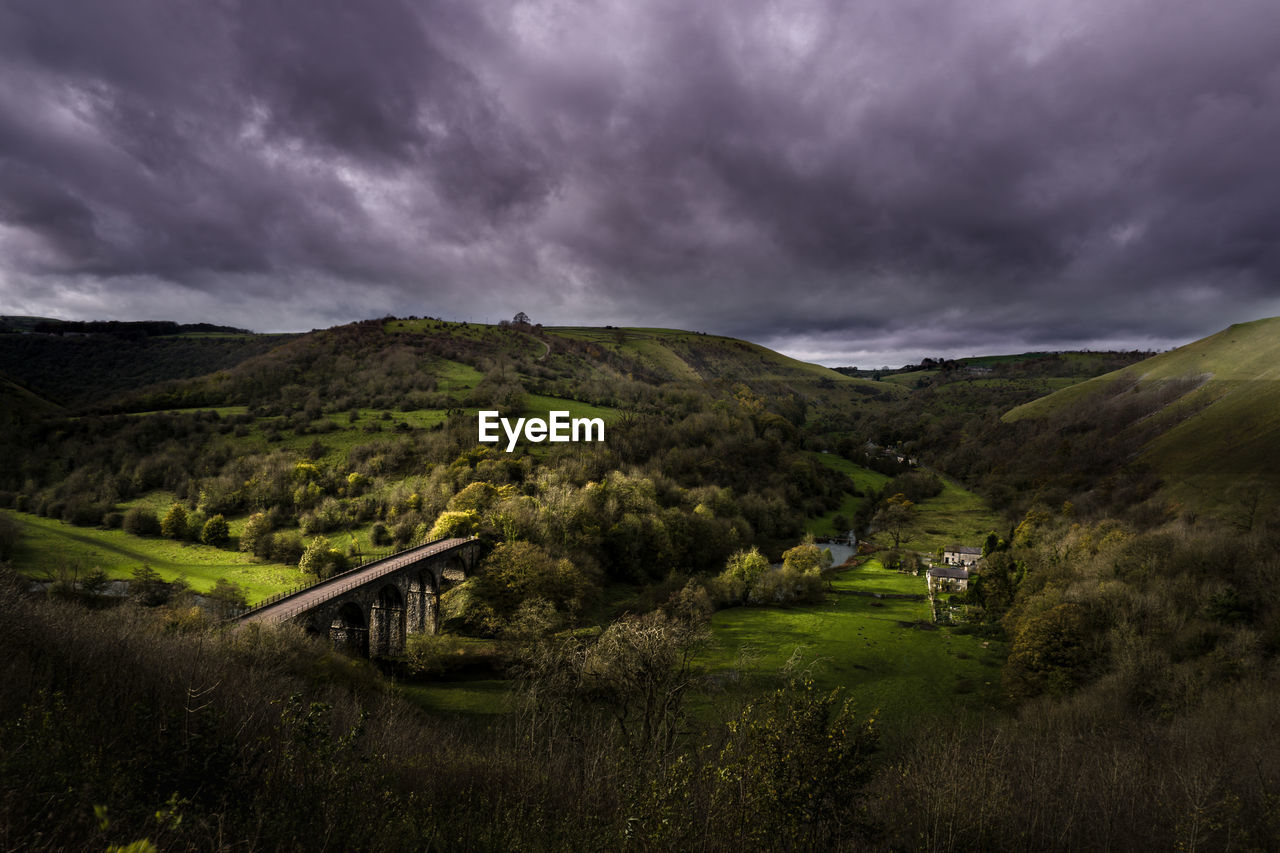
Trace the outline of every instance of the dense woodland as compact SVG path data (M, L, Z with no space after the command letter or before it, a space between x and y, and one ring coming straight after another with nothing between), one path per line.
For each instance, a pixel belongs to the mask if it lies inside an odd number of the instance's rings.
M347 565L352 531L392 548L440 535L478 534L487 549L482 571L445 595L450 634L501 639L501 669L518 685L515 709L490 721L428 715L399 697L373 664L351 661L292 631L226 632L180 596L159 607L115 606L71 589L64 600L28 596L11 570L0 593L5 648L0 735L0 843L12 849L96 848L148 838L162 849L1023 849L1273 849L1280 844L1280 669L1280 511L1268 482L1243 479L1209 511L1170 500L1166 474L1137 459L1180 386L1124 387L1047 417L1007 423L1001 414L1046 392L1045 378L1082 379L1137 361L1139 353L1004 360L977 374L939 363L908 385L842 383L790 374L725 377L725 360L755 353L681 340L709 378L677 379L618 340L550 337L534 328L478 329L424 319L416 335L391 335L381 320L295 338L196 379L124 380L111 397L82 396L75 412L16 416L0 438L0 505L85 526L117 526L139 536L186 538L303 566L321 576ZM909 735L884 736L874 708L816 689L798 669L757 695L711 689L693 664L712 609L823 598L820 549L800 543L806 520L839 506L849 481L814 458L826 449L895 478L862 502L856 528L888 530L897 507L937 494L941 471L980 491L1007 519L985 542L986 566L969 591L953 597L972 617L959 629L1007 645L998 714L921 719ZM520 411L538 394L619 410L603 445L510 454L475 444L474 407ZM440 651L426 642L393 667L430 671ZM130 500L159 491L174 497L167 513L123 508ZM17 529L0 514L0 562L16 553ZM407 411L441 410L434 426L412 427ZM920 460L921 472L878 451L887 445ZM235 412L129 414L195 407L237 407ZM38 390L41 365L9 377Z

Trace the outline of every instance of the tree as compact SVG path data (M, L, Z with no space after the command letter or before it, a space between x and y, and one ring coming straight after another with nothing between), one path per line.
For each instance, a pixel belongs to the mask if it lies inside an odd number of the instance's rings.
M163 581L159 574L148 566L144 565L133 571L129 589L130 594L141 604L145 606L156 606L166 603L170 598L172 591L170 585Z
M893 539L893 548L899 548L905 532L909 530L914 521L915 507L914 503L901 494L895 494L886 500L874 517L873 522L877 528L890 534Z
M531 321L529 317L525 312L521 311L514 316L512 321L514 325L524 325L526 326L531 325Z
M222 514L217 514L208 520L201 530L200 539L203 544L216 546L225 543L230 535L228 523Z
M823 553L812 541L807 541L790 549L783 554L783 565L784 569L803 573L812 571L817 572L823 568Z
M1084 680L1095 651L1089 648L1085 612L1079 604L1064 603L1025 621L1015 635L1003 673L1004 686L1011 698L1021 699L1043 694L1061 694L1069 692Z
M174 503L170 508L160 523L161 534L167 538L180 540L186 538L188 531L188 521L186 509L180 503Z
M466 582L471 588L476 604L480 606L486 623L474 626L490 634L503 627L523 605L530 601L541 599L559 612L570 616L577 612L594 586L593 582L568 559L556 559L540 546L524 541L500 543L487 558L475 576Z
M432 540L442 538L470 536L474 532L479 520L477 513L469 510L461 511L451 511L442 512L427 535L427 539Z
M270 516L263 512L257 512L249 516L242 529L239 542L239 551L250 552L260 557L269 556L271 535L273 525Z
M247 607L247 598L244 588L239 585L224 578L219 578L211 590L206 594L206 598L210 599L218 615L224 618L228 618Z
M727 561L724 571L716 579L716 597L725 603L745 603L759 578L770 570L770 564L757 548L753 547L749 550L741 550L731 555Z
M332 547L330 542L325 536L316 536L304 551L299 561L299 568L303 571L315 575L322 580L331 577L347 568L347 559L342 552Z

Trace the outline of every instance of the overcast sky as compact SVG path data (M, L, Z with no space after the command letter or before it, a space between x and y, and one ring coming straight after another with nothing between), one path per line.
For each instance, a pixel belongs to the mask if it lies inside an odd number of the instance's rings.
M474 0L4 0L0 5L0 313L86 318L212 321L261 330L306 330L390 313L495 322L522 310L543 324L663 325L740 336L810 360L872 367L934 356L1044 349L1176 346L1236 322L1280 313L1280 2L1261 0L899 0L767 3L744 0L485 2Z

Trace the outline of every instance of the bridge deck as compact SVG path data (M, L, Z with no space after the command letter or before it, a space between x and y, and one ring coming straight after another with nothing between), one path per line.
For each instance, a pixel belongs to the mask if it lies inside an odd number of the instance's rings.
M282 623L329 600L428 557L449 551L472 540L464 538L453 538L430 543L407 550L322 582L279 600L264 608L248 612L238 620L243 624L254 622L269 624Z

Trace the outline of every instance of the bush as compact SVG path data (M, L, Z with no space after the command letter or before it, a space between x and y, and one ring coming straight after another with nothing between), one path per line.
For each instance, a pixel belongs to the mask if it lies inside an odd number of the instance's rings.
M147 509L139 507L135 507L128 510L124 515L122 521L122 527L125 532L139 536L153 536L161 533L161 524L155 513Z
M268 557L271 549L271 532L273 528L272 520L267 513L258 512L250 515L243 526L239 541L239 550L243 552L250 552L260 557Z
M62 520L77 526L84 527L96 526L100 524L106 510L103 506L76 499L65 505L61 516Z
M297 563L301 558L306 548L298 532L289 531L274 534L270 538L269 557L274 561L286 563Z
M479 520L476 512L467 510L468 511L447 511L440 514L427 537L430 540L441 538L460 537L470 536L474 532Z
M160 523L160 532L164 537L177 540L185 539L187 537L188 527L187 511L182 504L174 502Z
M201 530L200 539L204 544L217 546L226 542L230 538L229 526L223 515L217 514L208 520Z
M123 522L123 514L117 511L111 511L104 514L101 521L101 526L108 529L121 529Z
M379 546L388 546L392 544L392 537L385 524L381 522L376 522L371 529L370 536L372 544Z
M323 580L345 570L348 566L348 560L342 552L332 547L330 542L325 536L316 536L306 548L299 560L298 566L303 571L314 575Z
M247 595L243 587L224 578L219 578L211 590L204 595L212 603L214 612L222 618L229 618L248 606Z
M6 516L0 514L0 561L7 561L15 554L20 540L21 529L18 524Z

